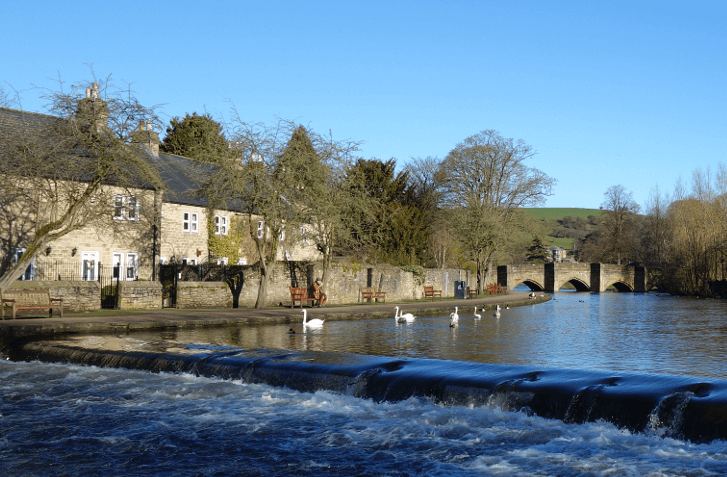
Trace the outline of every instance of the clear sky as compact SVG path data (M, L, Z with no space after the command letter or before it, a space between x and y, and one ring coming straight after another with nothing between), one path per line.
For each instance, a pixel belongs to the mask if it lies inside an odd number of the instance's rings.
M539 153L529 163L559 181L546 206L598 208L609 185L623 185L642 206L655 185L668 192L680 176L687 184L694 169L716 168L727 156L727 1L542 1L317 0L65 2L61 1L4 2L0 19L0 82L22 92L24 110L43 111L35 86L54 88L58 76L69 84L90 79L89 63L100 78L112 74L116 84L130 83L144 105L161 105L164 118L204 111L227 121L233 103L245 121L272 123L277 117L296 121L335 138L364 141L360 153L363 158L395 159L401 168L411 157L445 157L458 142L483 130L494 129L507 138L522 139Z

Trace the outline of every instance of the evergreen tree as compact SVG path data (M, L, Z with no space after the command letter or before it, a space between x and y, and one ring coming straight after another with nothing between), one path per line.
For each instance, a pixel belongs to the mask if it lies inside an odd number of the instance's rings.
M532 242L532 245L528 249L526 254L528 261L538 263L543 263L549 260L550 257L548 251L543 244L540 237L535 237Z
M409 185L409 171L395 173L395 160L391 159L385 162L377 159L359 159L349 172L350 182L364 195L368 197L376 204L373 209L371 215L360 217L359 224L358 245L360 249L366 251L371 258L384 260L396 265L415 265L420 263L423 255L426 251L429 238L429 225L426 215L422 212L421 203L422 196L416 193L416 188Z
M191 116L187 113L184 118L175 117L170 121L170 125L166 130L166 136L160 146L162 152L178 155L205 162L219 163L222 158L231 155L227 140L224 135L222 125L213 119L209 114L199 115L195 112Z

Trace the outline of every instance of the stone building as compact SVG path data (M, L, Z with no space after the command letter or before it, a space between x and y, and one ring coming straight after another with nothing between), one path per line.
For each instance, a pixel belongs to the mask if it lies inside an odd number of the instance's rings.
M141 183L136 186L119 187L112 184L104 184L97 195L92 198L88 207L99 209L98 217L83 226L57 238L36 254L34 261L22 278L28 280L97 280L100 274L119 266L119 280L152 280L156 278L156 267L163 263L198 264L210 261L229 263L232 258L213 256L209 246L212 236L227 237L235 223L240 224L247 219L237 210L209 210L205 200L194 196L193 191L197 185L195 173L200 164L186 158L160 153L158 133L153 132L150 124L141 124L132 137L136 153L159 171L163 186L157 187ZM9 183L13 179L4 174L5 191L0 199L0 274L22 255L34 230L53 218L51 207L29 199L33 194L32 187L19 184L16 190L23 192L11 197ZM10 139L40 135L46 126L59 118L0 107L0 143L10 144ZM304 239L295 239L300 235L291 233L279 248L279 255L290 260L314 260L320 258L315 244ZM256 262L250 237L240 239L238 255L231 264L251 264ZM12 149L6 147L2 150L5 155ZM260 219L258 227L266 226Z

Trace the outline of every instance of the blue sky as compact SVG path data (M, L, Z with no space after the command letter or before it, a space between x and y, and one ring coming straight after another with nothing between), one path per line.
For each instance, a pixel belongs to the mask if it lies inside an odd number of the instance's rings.
M229 120L233 103L245 121L272 123L278 117L296 121L324 134L330 130L335 138L364 141L359 155L366 158L395 159L401 168L411 157L445 157L458 142L485 129L495 129L505 137L523 140L539 153L529 163L559 181L546 206L598 208L609 185L623 185L642 206L655 185L670 192L679 177L688 184L694 169L716 168L727 156L727 1L376 1L238 1L68 2L30 1L4 3L0 27L0 80L6 93L10 86L22 93L24 110L43 111L35 86L53 88L58 77L70 84L90 78L89 63L100 78L112 74L116 84L129 83L145 105L160 105L164 118L205 111L222 120Z

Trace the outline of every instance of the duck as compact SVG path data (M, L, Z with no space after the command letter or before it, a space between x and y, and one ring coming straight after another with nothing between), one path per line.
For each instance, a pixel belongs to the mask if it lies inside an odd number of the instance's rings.
M307 318L307 311L308 310L304 309L302 310L303 316L303 327L306 328L321 328L323 325L325 320L317 319L312 319L308 321Z
M409 323L413 322L416 318L416 316L410 313L401 313L398 306L394 308L396 309L395 316L395 320L400 323L405 323L403 322Z
M481 314L478 314L477 311L477 306L475 306L474 311L474 318L477 319L481 319Z

